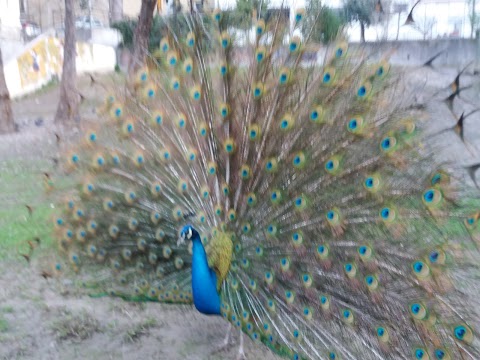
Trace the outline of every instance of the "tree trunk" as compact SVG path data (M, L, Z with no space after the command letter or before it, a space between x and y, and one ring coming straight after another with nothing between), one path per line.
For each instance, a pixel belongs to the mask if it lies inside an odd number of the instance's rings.
M121 21L123 18L123 0L110 0L111 7L110 8L110 24Z
M133 41L133 51L129 67L129 72L130 74L136 71L144 65L146 61L146 57L148 50L148 44L151 27L152 27L154 10L157 2L156 0L142 0L141 9L137 25L135 29Z
M15 127L12 109L11 105L11 101L4 74L2 55L1 48L0 49L0 133L9 133L15 131Z
M365 41L365 24L362 22L360 22L361 38L361 42L364 43Z
M79 95L76 86L76 44L74 20L74 0L65 0L65 27L64 50L62 76L60 86L60 98L55 118L55 123L62 123L66 122L77 121L79 116Z

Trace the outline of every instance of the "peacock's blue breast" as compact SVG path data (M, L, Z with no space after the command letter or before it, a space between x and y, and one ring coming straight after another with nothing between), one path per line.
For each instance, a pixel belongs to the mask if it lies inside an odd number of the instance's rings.
M209 268L206 253L200 239L195 239L193 242L192 276L192 288L194 304L197 310L203 314L212 315L220 315L220 297L216 287L217 280L215 271Z

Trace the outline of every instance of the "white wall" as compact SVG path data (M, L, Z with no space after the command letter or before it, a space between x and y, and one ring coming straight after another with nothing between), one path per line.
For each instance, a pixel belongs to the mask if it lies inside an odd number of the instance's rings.
M141 5L141 0L123 0L123 10L124 16L137 19L139 14L140 13Z
M110 28L96 28L91 30L91 36L89 40L90 43L104 45L112 47L117 47L122 41L122 36L120 32L116 29Z
M7 86L12 98L22 96L35 91L45 85L55 77L61 77L62 62L63 56L63 49L59 40L50 36L41 36L26 47L22 52L4 63L4 70ZM78 74L90 72L109 72L114 71L116 63L116 55L115 48L108 46L96 44L77 43L77 50L76 65ZM33 67L33 59L32 55L35 50L37 61L41 70L36 72Z
M91 52L88 53L88 56L78 57L77 55L76 63L77 69L77 73L80 74L92 72L109 72L114 71L117 61L116 56L116 52L114 47L96 44L84 44L90 47Z
M18 0L0 0L0 38L9 39L16 39L20 37L21 26L20 21L20 6Z
M8 61L10 59L20 52L21 52L24 47L24 43L20 39L12 40L8 40L0 38L0 45L2 52L4 62Z

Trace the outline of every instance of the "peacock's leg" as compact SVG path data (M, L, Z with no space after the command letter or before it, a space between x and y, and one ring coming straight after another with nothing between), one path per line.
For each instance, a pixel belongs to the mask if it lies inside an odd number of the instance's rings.
M229 325L226 337L225 338L223 343L223 347L224 347L228 346L230 339L231 332L232 328L233 327L231 323L229 323Z
M240 345L238 351L237 360L245 360L247 359L245 354L244 349L243 333L244 332L240 331Z
M233 327L230 322L228 326L228 330L225 338L223 342L212 351L212 354L223 351L227 349L230 342L231 336L232 327Z

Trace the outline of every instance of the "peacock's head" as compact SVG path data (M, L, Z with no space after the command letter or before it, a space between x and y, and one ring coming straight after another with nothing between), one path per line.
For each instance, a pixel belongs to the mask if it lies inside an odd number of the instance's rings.
M192 240L195 238L199 238L200 236L196 229L194 228L190 224L186 224L188 225L184 226L180 233L180 237L178 243L185 243L185 240Z

